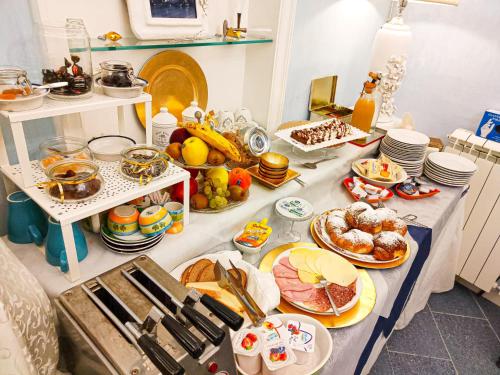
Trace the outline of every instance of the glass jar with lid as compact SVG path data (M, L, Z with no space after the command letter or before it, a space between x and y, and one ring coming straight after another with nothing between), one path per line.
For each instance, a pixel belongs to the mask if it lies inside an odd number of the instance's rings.
M133 69L130 63L125 61L115 60L108 60L100 63L101 75L100 73L102 85L114 87L131 87L135 81L135 77Z
M82 19L67 19L64 26L43 25L39 26L40 43L44 52L42 75L43 75L43 83L68 82L68 86L52 89L49 95L52 99L57 99L66 100L71 99L86 98L92 95L92 90L93 84L90 39Z
M40 165L43 170L47 170L51 165L64 160L78 160L91 161L94 159L92 153L88 147L87 143L81 139L76 137L62 136L50 138L49 139L41 143L39 147L40 151Z
M0 94L5 95L22 95L24 96L31 95L33 91L31 83L27 76L27 72L23 69L18 67L10 66L0 66Z
M138 182L141 184L146 184L153 180L158 178L167 171L170 158L167 154L160 149L154 146L140 145L139 145L122 150L121 158L120 171L124 177Z
M98 195L104 189L104 180L100 174L98 165L90 161L69 160L56 163L50 166L47 171L49 181L44 183L46 193L53 199L61 203L72 203L79 202L91 199Z

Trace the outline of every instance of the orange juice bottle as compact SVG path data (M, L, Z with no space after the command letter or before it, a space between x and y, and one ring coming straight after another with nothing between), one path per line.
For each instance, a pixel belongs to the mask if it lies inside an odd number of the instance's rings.
M364 83L364 87L362 92L355 105L352 116L351 124L359 129L368 133L371 131L371 127L373 118L375 113L375 102L374 91L376 84L368 81Z

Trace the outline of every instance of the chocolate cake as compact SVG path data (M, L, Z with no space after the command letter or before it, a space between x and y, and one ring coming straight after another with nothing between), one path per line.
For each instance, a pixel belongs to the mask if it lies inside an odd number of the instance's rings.
M336 139L340 139L352 133L352 129L350 125L337 119L333 119L314 127L297 130L293 130L289 136L295 140L306 145L314 145Z

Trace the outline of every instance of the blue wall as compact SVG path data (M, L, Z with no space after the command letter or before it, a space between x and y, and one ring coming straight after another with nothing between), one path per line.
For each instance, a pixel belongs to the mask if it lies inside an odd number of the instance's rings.
M0 65L12 65L24 68L33 82L41 83L41 54L36 43L36 35L33 24L33 19L29 5L29 0L17 0L15 1L0 1ZM24 127L32 160L38 158L38 146L40 142L54 134L54 129L51 118L27 122ZM11 132L7 122L1 117L0 124L10 162L17 163ZM6 209L5 190L2 179L0 183L0 218L6 218ZM0 224L0 235L5 234L6 220L1 219Z

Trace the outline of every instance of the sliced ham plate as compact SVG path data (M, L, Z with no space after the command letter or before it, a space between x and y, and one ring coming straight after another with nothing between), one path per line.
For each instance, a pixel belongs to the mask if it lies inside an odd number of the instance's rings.
M288 256L283 258L282 257L279 261L280 264L294 271L297 271L297 268L296 268L290 264Z
M284 278L275 278L276 283L278 284L279 288L282 292L289 291L296 291L298 292L310 290L314 289L314 286L310 284L306 284L302 282L298 279Z
M298 279L298 273L289 268L282 265L276 265L273 269L273 273L276 279L277 278L281 278Z
M305 303L312 300L316 299L317 290L314 288L310 290L300 291L282 291L281 294L284 298L292 302L301 302Z

